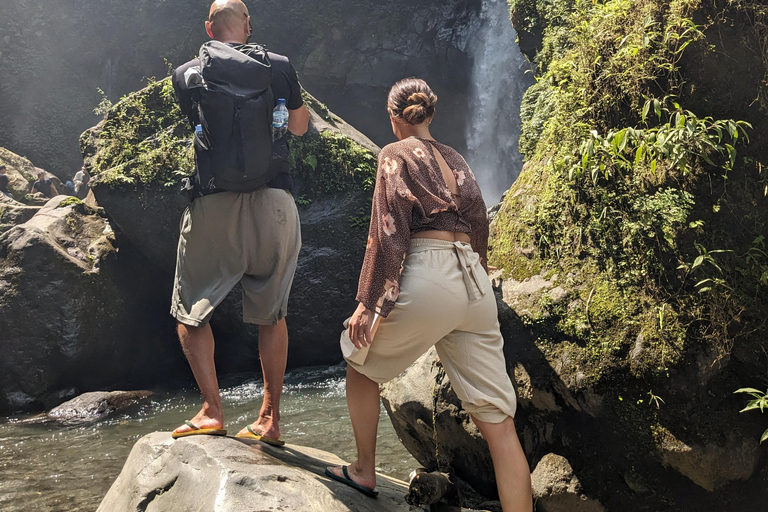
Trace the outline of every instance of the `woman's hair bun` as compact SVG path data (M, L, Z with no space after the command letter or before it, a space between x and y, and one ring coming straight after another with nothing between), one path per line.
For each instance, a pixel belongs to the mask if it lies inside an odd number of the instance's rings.
M435 104L437 101L437 96L431 89L424 80L413 78L407 78L396 83L390 91L388 99L388 107L394 116L405 119L409 124L416 125L420 124L433 117L435 112Z

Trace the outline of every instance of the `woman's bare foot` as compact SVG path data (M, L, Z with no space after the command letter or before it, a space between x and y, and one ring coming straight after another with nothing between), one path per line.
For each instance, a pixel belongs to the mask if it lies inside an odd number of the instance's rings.
M376 483L376 477L375 468L364 471L358 467L358 462L356 461L347 466L347 471L352 481L359 485L367 488L371 490L375 489ZM342 466L338 466L328 469L334 474L342 479L346 478L344 474Z

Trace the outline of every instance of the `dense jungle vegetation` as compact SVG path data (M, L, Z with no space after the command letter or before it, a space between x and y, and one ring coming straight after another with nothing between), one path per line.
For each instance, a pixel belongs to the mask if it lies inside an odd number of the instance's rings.
M538 344L553 359L567 350L575 372L586 374L580 385L616 389L615 400L638 405L648 421L684 414L664 406L664 399L686 391L670 377L694 374L707 392L718 396L708 407L730 407L731 393L741 386L768 383L766 341L768 314L768 185L766 121L768 110L768 6L749 0L510 0L511 12L523 48L535 64L537 83L527 91L522 107L523 128L520 147L528 163L496 218L491 260L517 280L540 274L569 289L572 301L553 305L542 300L541 311L528 320L542 331ZM697 403L684 412L703 407Z

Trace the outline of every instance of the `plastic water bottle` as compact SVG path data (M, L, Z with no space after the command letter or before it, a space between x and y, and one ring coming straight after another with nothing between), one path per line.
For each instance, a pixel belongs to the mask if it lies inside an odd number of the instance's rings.
M277 106L273 109L273 121L272 125L273 135L273 141L279 140L286 135L288 128L289 113L286 104L286 100L279 97Z

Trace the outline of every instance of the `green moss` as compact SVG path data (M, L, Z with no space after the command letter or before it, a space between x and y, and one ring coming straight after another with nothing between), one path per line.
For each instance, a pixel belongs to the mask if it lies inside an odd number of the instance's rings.
M303 90L302 91L302 98L306 104L320 116L324 120L333 126L336 126L336 123L341 120L332 114L326 105L315 98L315 97Z
M354 190L372 190L375 183L376 171L376 156L370 151L344 135L331 131L323 131L319 138L301 137L291 137L289 144L290 148L289 160L293 174L303 182L305 191L312 197L337 194Z
M57 208L61 208L70 207L76 212L82 215L97 215L101 214L101 210L92 207L86 204L82 201L76 197L72 196L60 202Z
M702 10L700 0L612 0L600 1L514 0L510 2L517 30L540 34L543 40L535 57L539 78L526 94L521 108L522 128L520 147L528 163L495 217L490 248L490 263L504 269L504 275L520 281L535 275L558 276L569 293L569 304L552 304L545 293L524 321L543 329L549 357L558 357L564 350L579 369L582 381L598 387L609 382L629 387L635 379L665 378L674 368L685 364L689 349L702 343L724 356L733 348L736 330L744 328L746 319L737 311L749 311L754 331L740 339L758 351L764 329L758 319L768 315L767 290L760 278L768 268L768 257L751 260L741 254L762 254L756 245L767 232L762 153L744 146L745 135L737 121L715 119L683 109L696 84L689 84L680 63L687 51L705 55L710 51L703 28L690 20ZM723 215L723 200L733 211Z
M61 208L69 206L79 205L84 203L78 198L73 196L70 197L62 201L57 207L57 208Z
M127 186L149 185L175 186L182 177L192 174L194 168L193 155L187 123L181 114L170 78L159 81L152 81L145 89L128 95L109 108L103 121L97 129L97 135L88 130L81 137L81 148L92 175L101 177L101 181L111 186Z

